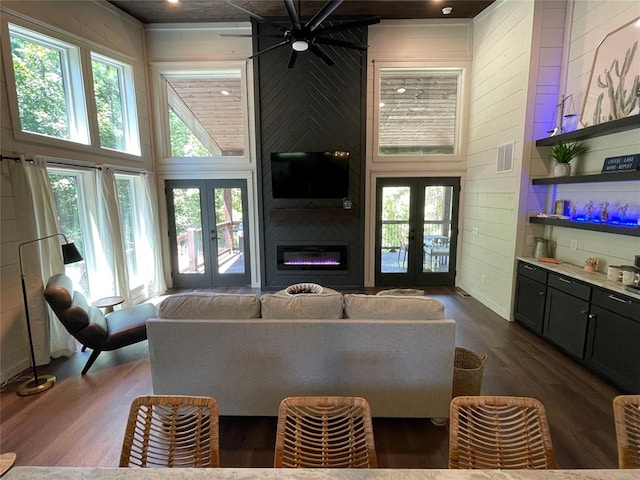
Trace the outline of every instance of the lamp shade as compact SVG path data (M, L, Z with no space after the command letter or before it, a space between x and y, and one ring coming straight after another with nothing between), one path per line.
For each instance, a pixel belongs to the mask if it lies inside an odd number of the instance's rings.
M84 260L74 243L67 243L62 245L63 261L65 265L78 262Z

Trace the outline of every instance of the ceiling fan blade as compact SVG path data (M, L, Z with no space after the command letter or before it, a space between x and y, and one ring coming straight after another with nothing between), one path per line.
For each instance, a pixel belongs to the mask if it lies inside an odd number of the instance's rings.
M288 44L290 43L286 40L279 43L265 49L254 54L249 57L251 59L275 49Z
M288 31L285 27L269 21L263 17L247 9L228 0L225 2L231 6L239 10L260 22L265 23L274 27L284 32Z
M368 49L368 45L358 44L350 42L329 38L315 37L314 42L317 44L323 44L342 47L355 49L364 51Z
M323 62L329 66L331 66L335 64L335 63L332 58L317 45L310 43L309 46L309 50L310 50L323 60Z
M294 29L300 30L301 26L299 18L297 13L295 7L293 0L284 0L284 3L291 23Z
M338 8L343 1L344 0L328 0L326 4L305 24L305 29L308 29L309 32L313 32L324 20L332 14L334 10Z
M291 51L287 68L290 69L295 65L295 63L297 56L298 52L292 49L291 50Z
M360 20L346 21L332 26L320 27L315 30L315 35L320 35L326 33L332 33L351 29L356 27L361 26L376 24L380 22L380 17L373 17L365 19Z

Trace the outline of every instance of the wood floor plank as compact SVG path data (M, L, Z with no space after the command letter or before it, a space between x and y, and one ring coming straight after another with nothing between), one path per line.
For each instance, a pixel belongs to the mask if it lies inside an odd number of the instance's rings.
M452 287L427 287L427 293L445 303L446 317L457 320L456 344L488 356L481 394L533 396L540 399L547 409L559 468L618 468L612 407L612 400L619 392L547 343L519 325L507 322L473 298L458 295ZM16 465L53 466L117 466L129 405L136 396L152 393L147 342L116 351L102 353L88 374L82 377L79 373L91 352L78 352L70 358L55 360L40 372L57 375L57 384L47 392L29 397L20 397L15 394L17 382L5 387L0 396L0 452L17 452ZM429 420L374 418L374 430L380 468L447 468L448 432L446 427L435 427ZM275 417L220 417L221 464L225 467L272 467L276 425ZM260 293L255 289L225 288L226 293Z

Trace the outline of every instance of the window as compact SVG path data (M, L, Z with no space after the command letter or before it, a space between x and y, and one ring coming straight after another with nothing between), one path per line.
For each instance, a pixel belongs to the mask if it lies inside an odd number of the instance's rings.
M452 154L457 153L457 128L460 97L459 90L462 71L460 68L379 68L379 95L377 137L377 156L407 155Z
M140 154L139 138L137 132L137 120L132 68L129 66L95 53L91 53L92 69L99 135L101 147L130 153L136 155Z
M223 68L194 73L173 73L162 77L165 84L167 95L166 110L168 114L170 153L171 157L242 157L246 155L248 139L248 124L246 112L246 91L243 68Z
M91 138L100 140L96 147L141 156L135 93L132 67L120 61L95 52L88 52L86 46L73 44L14 24L8 23L11 51L11 63L15 84L18 111L13 113L19 120L21 133L32 134L93 146ZM92 78L96 118L89 122L87 92L85 92L83 78ZM86 65L80 60L90 57L91 65Z
M71 264L65 266L65 271L72 279L75 286L88 297L90 292L85 261L89 261L88 256L89 252L87 246L91 244L87 229L85 221L88 217L82 201L83 197L82 174L59 170L49 170L49 178L55 200L61 232L67 237L69 241L75 243L85 262Z
M144 281L140 278L139 271L139 264L136 245L136 238L139 237L139 232L136 214L140 209L137 204L136 191L136 187L140 187L138 178L133 176L116 174L116 180L119 214L124 245L130 288L134 289L142 285Z
M80 53L77 47L9 23L10 41L20 123L23 132L63 139L85 144L89 143L88 125L79 57Z

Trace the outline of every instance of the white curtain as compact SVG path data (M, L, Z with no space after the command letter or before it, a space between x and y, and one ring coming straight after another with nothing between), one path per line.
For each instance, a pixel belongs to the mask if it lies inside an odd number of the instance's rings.
M97 298L115 295L119 295L125 298L125 305L131 305L131 299L123 239L118 208L116 181L114 173L112 168L102 166L96 173L97 183L96 187L97 195L97 220L94 226L94 238L99 241L101 248L93 248L97 251L95 264L89 276L90 282L91 298Z
M54 199L47 173L45 159L37 156L33 162L26 162L23 157L20 161L10 163L11 178L15 202L15 208L19 239L23 273L27 294L27 298L36 365L48 364L51 357L70 356L76 349L75 340L66 331L48 308L43 296L44 285L51 274L64 272L61 250L62 237L58 236L44 240L32 241L60 233Z
M157 194L154 174L146 173L142 175L142 194L136 204L140 206L139 217L139 221L143 231L142 237L146 240L147 246L141 253L142 265L152 270L149 276L149 296L155 296L164 294L166 290L166 284L164 274L161 249L161 241L159 229L159 219Z

